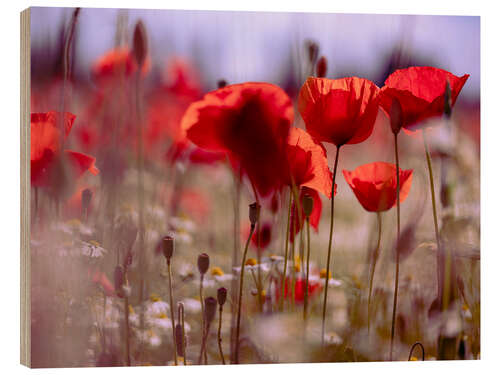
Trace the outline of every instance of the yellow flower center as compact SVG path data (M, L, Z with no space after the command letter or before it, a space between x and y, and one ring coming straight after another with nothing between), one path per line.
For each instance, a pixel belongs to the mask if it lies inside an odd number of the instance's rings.
M245 265L250 266L254 266L258 263L257 262L255 258L250 258L246 260Z
M325 279L326 279L326 272L327 274L326 268L324 268L320 270L320 278ZM328 279L331 279L332 277L331 271L329 271L329 275Z
M223 276L224 274L224 273L220 267L213 267L211 271L211 274L214 276Z

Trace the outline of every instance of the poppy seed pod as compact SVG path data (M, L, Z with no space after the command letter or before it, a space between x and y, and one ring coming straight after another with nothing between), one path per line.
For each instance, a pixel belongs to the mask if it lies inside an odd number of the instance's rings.
M169 261L170 261L174 251L174 238L170 236L164 236L162 240L162 250L164 255L168 262Z
M177 323L175 327L175 337L177 353L179 356L184 357L184 341L183 332L181 324Z
M322 56L318 61L316 65L316 76L319 78L323 78L326 76L328 67L327 60L325 56Z
M398 134L400 130L403 126L403 113L401 105L398 99L397 98L393 98L390 111L390 123L392 131L394 134Z
M303 208L305 215L307 218L310 217L311 214L313 209L313 199L309 194L305 194L302 201Z
M314 64L316 62L319 52L319 48L318 44L312 41L308 41L307 43L308 55L309 61Z
M259 220L260 212L260 205L257 203L255 202L249 205L249 219L251 223L252 226L254 226L257 222Z
M447 118L451 118L452 106L451 89L449 81L447 79L446 83L444 99L444 113Z
M138 21L136 25L134 30L133 41L133 54L139 66L143 66L147 53L147 38L146 31L144 25L142 21Z
M118 297L123 298L124 296L123 292L124 276L124 270L122 266L116 266L114 273L114 284L116 292L118 296Z
M223 287L222 287L217 290L217 299L220 306L222 306L225 304L227 296L227 289Z
M214 297L209 297L205 298L205 321L207 325L207 326L212 322L214 318L216 313L217 301Z
M197 266L198 264L198 269L201 275L203 275L207 272L209 268L210 260L209 255L205 253L203 253L198 256Z
M92 191L89 189L84 189L82 192L81 197L82 209L86 211L87 210L89 209L91 200L92 198Z
M217 86L220 90L220 88L225 88L223 87L227 86L227 81L223 79L222 79L217 82Z

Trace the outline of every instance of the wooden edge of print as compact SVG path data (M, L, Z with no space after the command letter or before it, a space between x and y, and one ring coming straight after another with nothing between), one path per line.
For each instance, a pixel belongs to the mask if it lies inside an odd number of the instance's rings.
M20 188L21 218L21 236L20 240L21 248L21 304L20 302L21 314L20 323L21 327L20 348L20 360L21 364L31 368L31 329L30 278L30 181L30 106L30 50L31 46L30 33L30 10L29 8L21 12L20 20L21 46L21 55L20 67L21 77L20 120L21 118L20 131L21 139L20 143L21 159L20 178L21 184Z

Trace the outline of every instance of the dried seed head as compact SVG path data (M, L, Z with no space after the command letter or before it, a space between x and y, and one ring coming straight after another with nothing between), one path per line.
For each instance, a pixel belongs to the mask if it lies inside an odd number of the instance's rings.
M222 306L225 304L227 296L227 289L223 287L222 287L217 290L217 299L220 306Z
M162 238L162 242L161 244L163 253L168 262L171 258L173 254L174 250L174 238L170 236L165 236Z
M327 60L325 56L322 56L318 61L316 65L316 75L318 78L322 78L326 77L328 67Z
M140 19L136 25L134 30L133 41L133 54L139 66L142 67L144 63L147 53L148 46L147 43L147 36L145 28L143 23Z
M393 98L390 111L390 123L392 131L394 134L398 134L401 129L403 126L403 113L401 105L398 99L394 98Z
M249 219L252 226L256 226L255 225L259 219L260 213L260 205L256 202L253 203L249 205Z
M313 203L314 205L313 199L309 194L305 194L302 202L304 212L306 217L308 217L311 215L313 208Z
M227 81L223 79L222 79L217 82L217 86L220 90L220 88L225 88L223 87L227 86Z
M89 209L92 197L92 191L89 189L85 189L82 191L81 198L82 209L86 211Z
M175 327L175 338L176 342L177 354L182 357L184 357L184 339L183 332L181 324L177 323Z
M205 253L203 253L198 256L197 266L198 264L198 269L201 275L203 275L207 272L209 268L210 260L209 255Z
M313 64L316 62L319 52L319 48L318 44L312 41L308 41L306 42L306 46L307 48L309 61Z
M124 270L122 266L116 266L114 273L114 282L115 290L117 294L118 297L122 298L124 297L123 288L124 283L125 279L124 274Z
M205 321L207 325L211 323L215 317L217 305L217 300L213 297L208 297L206 298L205 299Z
M444 113L447 118L449 118L451 117L452 109L451 90L451 88L448 80L446 83L444 99Z

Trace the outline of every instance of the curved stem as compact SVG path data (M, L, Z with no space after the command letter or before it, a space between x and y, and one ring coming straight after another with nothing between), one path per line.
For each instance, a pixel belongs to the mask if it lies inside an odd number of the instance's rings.
M332 245L333 236L334 220L334 199L335 185L336 175L338 164L340 146L337 146L332 180L331 205L331 210L330 229L328 251L327 259L326 276L326 280L328 280L330 273L330 264ZM322 334L321 341L323 347L324 345L325 327L326 311L327 303L328 287L328 283L326 283L325 288L323 304L322 319Z
M395 332L395 324L397 305L398 290L399 280L399 252L396 248L396 256L395 283L394 292L393 307L391 329L390 354L390 359L392 362L393 354L393 347ZM397 138L397 134L398 133L394 134L395 146L396 172L396 178L397 184L396 188L397 202L397 244L399 243L400 235L400 176L399 159Z
M169 284L169 294L170 310L171 314L172 334L173 338L174 356L174 362L176 366L178 365L176 349L177 347L176 343L175 326L174 308L173 299L173 289L172 280L171 263L169 259L167 261L168 274Z
M219 312L219 316L218 335L218 343L219 351L221 359L223 365L225 365L225 361L222 346L222 339L221 335L222 321L222 317L223 307L224 306L220 305Z
M207 364L206 353L206 342L208 338L210 327L210 321L207 325L206 329L205 329L202 341L201 350L199 355L198 364L201 365L203 356L205 354L204 363Z
M239 342L240 330L241 316L242 296L243 288L244 274L246 258L250 241L252 236L255 229L255 224L252 224L250 232L248 237L246 243L242 259L240 274L239 296L238 299L237 321L236 330L235 356L235 363L238 364L239 362Z
M449 282L445 269L445 275L443 275L443 271L444 255L441 246L439 232L437 213L437 208L435 196L434 180L432 164L425 129L422 130L427 165L429 174L429 181L431 192L431 199L432 203L434 227L437 247L437 265L438 287L438 297L442 297L442 309L444 310L447 308L448 300L449 285L445 285ZM443 276L445 276L444 283L443 280Z
M372 261L369 283L368 308L367 306L368 312L368 334L370 331L371 313L370 309L371 305L371 300L375 270L379 255L380 251L381 233L381 213L377 212L378 238L376 248L373 254Z
M417 346L420 346L422 353L422 361L425 361L425 350L423 344L422 344L419 342L415 342L412 346L409 353L408 360L409 361L410 361L414 350Z
M305 290L304 303L304 311L303 316L304 320L307 320L308 298L309 292L308 293L309 285L309 274L310 252L310 218L308 215L306 218L306 225L307 245L306 266ZM327 280L328 283L328 277L326 280Z
M290 189L289 196L288 212L287 219L287 226L285 240L285 253L284 260L283 279L281 287L280 301L279 306L279 311L283 311L283 309L285 294L286 277L288 262L288 251L290 231L291 212L292 204L292 192Z

